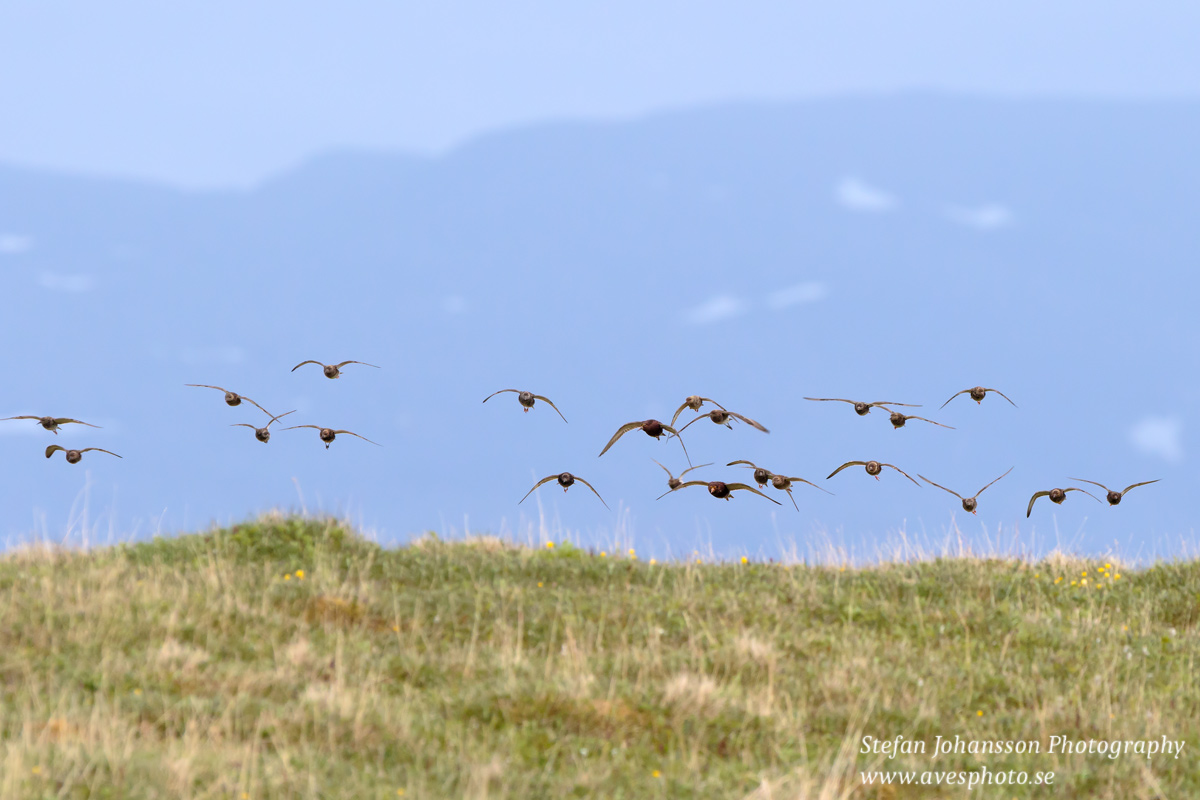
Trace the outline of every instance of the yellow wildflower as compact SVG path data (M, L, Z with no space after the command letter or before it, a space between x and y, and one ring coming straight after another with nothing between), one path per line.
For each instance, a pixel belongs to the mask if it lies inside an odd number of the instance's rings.
M742 555L741 559L741 563L743 564L747 564L748 562L748 557Z
M299 580L303 580L305 576L305 573L303 569L299 569L294 573Z

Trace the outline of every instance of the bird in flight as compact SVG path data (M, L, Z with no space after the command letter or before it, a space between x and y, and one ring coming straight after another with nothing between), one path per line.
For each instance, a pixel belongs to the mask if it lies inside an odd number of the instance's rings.
M668 473L668 484L669 488L668 493L682 485L682 477L692 470L712 465L712 462L705 464L692 466L680 473L678 478L673 475L669 469L656 460L651 459ZM656 499L660 499L665 493Z
M650 437L658 439L665 433L674 434L681 444L690 464L690 456L687 456L687 451L677 430L671 426L654 419L649 419L644 421L636 421L627 423L621 426L605 446L598 456L601 456L620 438L626 433L639 428L645 432Z
M341 368L348 364L359 364L376 368L380 368L377 365L369 364L365 362L350 360L344 361L337 364L325 364L321 362L313 360L306 360L292 368L292 372L306 364L315 364L322 367L325 377L331 379L339 378L341 373Z
M339 433L354 436L377 446L382 446L377 443L349 430L336 430L314 425L308 424L286 427L281 430L289 430L301 428L311 428L319 431L319 437L324 444L327 450L331 444Z
M759 467L752 462L747 460L736 460L727 464L727 466L744 465L754 470L753 476L760 488L765 487L771 480L774 474L764 468Z
M833 471L827 478L827 480L831 478L847 467L858 465L864 466L867 473L878 480L883 467L890 467L906 477L916 485L921 486L910 475L894 465L888 463L873 461L848 461Z
M56 451L64 451L67 462L71 464L78 463L81 459L83 453L91 451L97 451L106 453L121 458L119 455L105 449L90 447L77 450L73 449L68 449L58 445L49 445L45 451L45 456L48 460Z
M911 419L915 419L923 421L949 429L955 429L951 426L945 425L926 418L914 415L906 415L895 411L891 411L889 419L894 429L899 429L905 426L906 422Z
M922 479L934 486L955 495L961 500L963 509L969 513L976 514L977 502L977 497L993 484L1011 472L1013 468L1011 466L1010 469L1000 476L987 484L972 496L968 498L964 498L956 492L933 482L921 475L919 475Z
M277 416L272 416L270 421L264 426L260 428L247 423L236 423L230 426L237 426L246 427L254 429L256 439L261 442L268 443L270 439L270 435L269 426L279 419L296 412L293 410Z
M668 494L690 486L706 486L710 494L717 499L731 500L733 491L744 490L749 491L780 506L780 503L764 494L757 489L742 483L727 483L720 481L705 482L701 481L689 481L671 490Z
M23 415L0 419L0 421L25 419L36 420L43 428L56 434L57 436L59 426L70 423L85 425L91 427L98 428L102 427L70 418L57 418L48 416L38 417L40 416Z
M1115 491L1097 482L1084 479L1070 478L1072 480L1078 480L1095 485L1103 489L1107 492L1106 499L1110 506L1114 506L1119 505L1125 493L1134 488L1154 483L1159 481L1159 479L1131 484L1121 491Z
M1100 502L1095 496L1083 489L1076 487L1070 487L1066 489L1056 488L1046 491L1040 491L1035 493L1030 499L1027 510L1027 519L1031 516L1032 509L1036 500L1044 496L1048 496L1051 502L1057 504L1062 504L1065 499L1067 492L1074 491L1079 491Z
M484 403L498 394L506 392L514 392L518 394L518 401L526 413L535 406L535 401L542 400L553 408L566 423L565 417L553 402L546 397L527 391L512 389L505 389L493 393L483 400Z
M829 494L834 494L805 479L796 477L789 477L777 474L773 474L770 479L771 485L776 489L787 492L797 511L799 510L792 492L792 482L802 482Z
M225 393L225 399L226 404L232 407L236 407L244 401L248 402L263 411L269 414L263 407L250 398L217 386L196 384L185 384L186 386L215 389Z
M684 430L693 423L701 419L708 418L715 424L724 425L728 428L733 429L728 420L732 418L739 420L765 433L769 433L769 430L756 421L738 413L728 411L724 409L714 409L714 410L698 416L683 426L680 431Z
M804 399L812 401L835 401L848 403L854 406L855 413L861 416L868 415L873 407L880 407L890 411L889 406L920 407L920 404L909 404L886 401L878 401L869 403L865 402L839 398L823 398L805 397Z
M697 395L693 395L687 397L682 405L676 411L673 416L670 424L675 425L678 418L684 409L690 409L698 412L705 402L711 403L724 411L724 407L710 398L702 397Z
M547 476L536 483L518 503L521 504L534 491L541 486L552 480L557 480L558 484L563 487L565 492L577 481L588 487L598 498L606 508L609 508L606 503L593 486L583 478L576 476L569 472L563 472L563 473Z
M981 403L984 397L987 392L994 392L998 394L1017 408L1016 404L999 390L991 388L985 388L981 386L976 386L956 393L949 399L945 402L941 408L943 408L952 400L958 396L965 393L969 393L970 397L978 403Z

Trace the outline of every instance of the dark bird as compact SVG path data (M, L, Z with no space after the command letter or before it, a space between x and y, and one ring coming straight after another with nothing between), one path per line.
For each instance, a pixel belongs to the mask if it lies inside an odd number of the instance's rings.
M773 474L770 479L771 485L776 489L786 491L791 499L795 508L798 512L798 506L792 493L792 482L802 482L829 494L834 494L805 479L797 477L788 477L777 474Z
M954 429L953 427L932 421L926 418L914 415L905 415L899 412L891 411L889 419L894 429L901 429L909 419L916 419L950 429Z
M1106 499L1110 506L1115 506L1120 504L1124 494L1133 488L1158 482L1160 479L1136 483L1128 486L1123 490L1119 492L1111 490L1107 487L1097 482L1084 479L1070 478L1072 480L1078 480L1095 485L1103 489L1107 492Z
M1017 408L1016 404L999 390L977 386L972 388L963 390L955 394L943 404L942 408L957 396L965 393L969 393L970 397L978 403L982 401L987 392L994 392L998 394Z
M265 443L269 442L270 436L269 425L283 417L296 412L293 410L277 416L273 416L266 426L259 428L247 423L237 423L230 426L237 426L246 427L254 429L256 438L261 442Z
M827 480L831 478L847 467L858 465L864 466L867 473L878 480L883 467L890 467L906 477L916 485L921 486L910 475L894 465L873 460L871 461L851 461L847 462L836 469L827 477Z
M564 472L559 474L547 476L536 483L518 503L521 504L535 490L544 484L552 480L557 480L558 484L564 488L564 492L567 490L577 481L588 487L601 501L606 508L609 508L602 498L592 485L582 478L574 475L568 472Z
M768 470L757 466L753 462L746 460L736 460L727 464L727 466L744 465L754 470L753 476L760 488L765 487L771 480L774 474Z
M993 484L1004 477L1011 472L1013 468L1011 468L1002 475L990 482L969 498L964 498L956 492L933 482L923 476L919 475L922 479L934 486L955 495L962 501L962 506L964 510L975 515L977 506L977 497Z
M330 445L333 442L338 434L346 434L354 436L377 446L382 446L377 443L351 431L345 430L337 430L309 424L305 425L291 426L281 430L289 430L301 428L312 428L318 430L321 441L325 443L326 450Z
M708 418L715 424L724 425L728 428L733 429L728 420L732 418L739 420L765 433L769 433L768 429L756 421L735 412L731 412L723 409L715 409L705 414L701 414L683 426L680 431L684 430L693 423L701 419Z
M225 403L233 408L245 401L257 407L265 413L269 413L260 405L250 398L217 386L196 384L185 384L186 386L215 389L225 393Z
M690 467L682 472L678 478L671 473L669 469L656 460L651 459L668 473L668 486L670 487L668 493L683 484L682 477L692 470L712 465L712 463L703 464ZM660 499L665 493L656 499Z
M705 402L711 403L724 411L724 407L710 398L693 395L687 397L682 405L676 411L673 416L670 424L674 425L683 410L688 409L698 412Z
M498 394L506 392L516 392L518 401L526 413L533 408L536 400L542 400L553 408L560 416L566 422L565 418L550 399L546 397L534 394L527 391L511 389L505 389L493 393L483 400L484 403Z
M658 439L665 433L674 434L679 440L690 465L691 463L686 448L677 430L671 426L654 419L650 419L643 421L636 421L627 423L620 427L599 454L601 456L621 437L626 433L639 428L649 436Z
M1048 496L1051 502L1057 504L1062 504L1068 491L1080 491L1097 501L1100 502L1095 496L1083 489L1076 487L1070 487L1066 489L1056 488L1046 491L1042 491L1036 492L1031 498L1027 510L1027 518L1031 516L1032 509L1034 504L1037 499L1044 496Z
M122 457L105 449L90 447L77 450L73 449L68 449L58 445L49 445L44 452L47 459L51 457L55 451L64 451L67 462L73 464L78 463L81 459L84 452L95 451L104 452L122 459Z
M70 418L56 418L48 416L41 417L28 415L23 415L6 418L0 421L7 420L16 420L25 419L36 420L43 428L56 434L60 425L71 423L85 425L90 427L99 428L101 427Z
M889 406L920 407L920 404L909 404L886 401L878 401L870 403L839 398L823 398L805 397L804 399L812 401L834 401L850 403L854 406L855 413L861 416L868 415L873 407L881 407L890 412Z
M744 490L749 491L780 506L780 503L764 494L757 489L742 483L727 483L719 481L706 482L702 481L692 481L681 484L671 492L690 486L706 486L710 494L715 498L728 500L732 499L732 493L737 490Z
M306 364L315 364L322 367L325 377L332 379L340 378L341 368L348 364L360 364L376 368L380 368L378 366L359 361L351 360L344 361L337 364L324 364L321 362L313 360L306 360L292 368L292 372Z

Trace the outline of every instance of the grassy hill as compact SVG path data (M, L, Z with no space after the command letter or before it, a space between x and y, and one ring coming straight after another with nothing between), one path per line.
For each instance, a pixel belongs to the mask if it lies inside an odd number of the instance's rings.
M913 798L964 796L964 786L864 785L865 770L1026 772L1030 785L984 785L972 797L1137 798L1200 796L1200 563L1190 562L1124 570L1117 564L1056 557L1045 561L957 558L863 568L698 561L650 563L629 552L591 553L565 543L530 549L487 538L449 544L432 538L385 551L336 522L272 515L230 529L84 552L29 547L0 557L0 796L8 798L518 797ZM958 736L964 741L1036 741L1038 754L863 754L863 737L926 743ZM1180 755L1048 753L1056 735L1072 741L1186 741ZM1034 774L1051 772L1052 784L1034 788Z

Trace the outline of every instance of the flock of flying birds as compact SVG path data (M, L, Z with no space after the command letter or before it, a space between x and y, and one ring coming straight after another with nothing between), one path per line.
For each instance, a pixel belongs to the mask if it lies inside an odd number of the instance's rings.
M668 491L656 499L688 487L703 486L716 499L731 500L735 491L747 491L776 504L780 503L762 492L768 485L787 493L797 511L798 505L792 492L793 484L803 483L822 491L826 490L805 478L776 473L742 458L726 465L750 468L758 488L742 482L682 480L688 472L713 465L709 463L693 466L682 436L683 431L702 418L732 429L732 422L739 422L764 433L770 433L762 424L742 414L730 411L710 398L693 395L687 397L675 412L669 424L653 419L634 421L621 425L600 452L601 457L626 434L639 429L652 438L659 439L665 435L678 440L690 466L677 477L661 462L655 461L668 475ZM875 407L886 411L894 428L904 427L909 420L917 420L946 428L952 427L920 416L905 414L891 407L919 408L914 404L886 401L866 402L837 398L805 397L809 401L849 403L858 416L867 416ZM252 428L258 442L267 443L271 436L270 425L296 410L274 415L250 398L218 386L203 384L185 384L190 387L214 389L223 393L227 406L239 406L244 400L268 415L268 421L262 427L247 423L233 423L232 426ZM569 471L546 476L536 483L517 504L523 503L538 487L555 480L565 491L578 482L588 487L607 508L607 504L592 484ZM885 466L920 486L913 477L895 464L872 461L847 461L828 475L826 481L849 467L862 465L867 473L878 480ZM527 391L504 388L484 398L484 403L499 394L513 392L525 412L530 411L539 400L550 406L566 422L566 418L549 398ZM1 420L32 420L56 435L61 425L77 424L95 428L99 426L66 417L20 415ZM315 429L327 449L339 434L353 436L373 444L379 444L352 431L310 424L285 427L280 430ZM1040 497L1048 497L1052 503L1061 504L1069 492L1079 491L1100 502L1092 493L1081 487L1072 486L1035 492L1029 500L1027 518L1031 515L1034 504ZM1011 472L1011 468L971 496L966 497L919 474L921 480L958 497L965 511L975 514L980 494ZM118 454L102 448L69 449L53 443L44 450L46 459L63 450L67 463L78 464L85 452L98 451L120 458ZM326 379L339 379L343 367L352 364L380 368L366 362L347 360L333 365L307 359L291 369L292 373L308 363L320 366ZM1098 482L1076 478L1068 478L1104 489L1109 506L1119 505L1125 493L1158 480L1136 482L1119 491L1112 490ZM1013 401L997 389L976 386L953 394L941 408L964 393L980 404L989 391L998 394L1015 407ZM699 412L706 402L717 408L698 415L679 428L674 427L684 410Z
M261 427L247 423L235 423L230 426L252 428L257 440L263 443L269 442L271 435L270 427L274 422L295 412L295 410L276 415L272 414L251 398L217 386L201 384L185 384L192 387L215 389L224 393L225 404L234 408L245 401L267 414L269 421ZM66 424L79 424L94 428L101 427L72 418L29 415L20 415L0 420L32 420L57 436L59 427ZM70 449L57 445L49 445L45 450L45 457L50 458L58 451L64 451L67 463L74 464L81 462L83 453L94 451L102 452L120 458L124 457L105 449L93 447ZM351 431L326 427L310 424L285 427L280 430L291 430L303 428L310 428L318 430L320 439L327 448L339 434L354 436L374 444L379 444ZM320 365L326 378L333 379L341 377L341 369L350 363L380 368L365 362L350 360L334 364L324 364L318 361L306 360L297 365L291 371L307 364Z
M710 398L694 395L687 397L674 414L669 424L655 419L628 422L620 426L598 455L602 456L626 433L640 429L650 437L660 439L664 436L677 439L690 466L677 477L664 465L654 460L667 473L669 490L657 499L690 486L704 486L713 498L731 500L735 491L747 491L779 505L778 501L759 491L769 486L787 493L797 511L798 505L792 492L793 484L803 483L828 493L825 489L804 478L776 473L743 459L730 462L725 466L740 466L751 469L758 488L742 482L682 480L688 472L713 464L692 465L681 433L701 418L732 429L731 422L737 421L764 433L770 433L766 427L751 418L729 410ZM894 428L902 428L910 420L918 420L946 428L952 428L921 416L905 414L891 407L915 408L919 405L887 401L866 402L837 398L805 397L811 402L844 402L852 405L857 416L867 416L875 407L886 411ZM588 487L607 508L607 504L592 484L572 472L563 472L540 479L518 503L522 503L538 488L555 480L565 491L578 482ZM847 461L829 474L826 481L848 467L863 466L866 472L877 480L885 467L891 468L920 487L913 477L895 464L872 461ZM966 497L919 474L922 481L958 497L965 511L976 514L979 495L1011 472L1011 468L970 496ZM538 400L545 402L566 422L565 415L546 397L522 390L502 389L483 399L484 403L501 393L513 392L525 412L531 411ZM1100 503L1100 499L1082 487L1071 487L1036 491L1029 500L1027 518L1031 515L1034 504L1040 497L1048 497L1053 504L1063 504L1068 492L1080 491ZM1134 488L1158 482L1158 479L1131 484L1121 491L1115 491L1097 482L1078 478L1068 478L1104 489L1109 506L1118 505L1125 494ZM964 393L980 404L988 392L994 392L1016 407L1013 401L997 389L976 386L955 393L940 408ZM705 403L711 403L716 409L698 415L679 428L674 426L685 409L699 412Z

